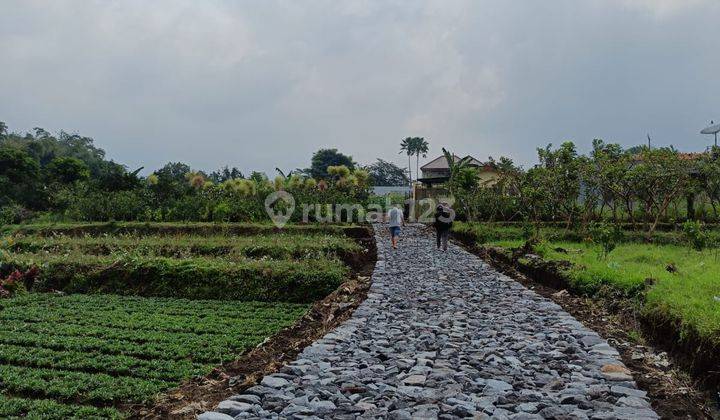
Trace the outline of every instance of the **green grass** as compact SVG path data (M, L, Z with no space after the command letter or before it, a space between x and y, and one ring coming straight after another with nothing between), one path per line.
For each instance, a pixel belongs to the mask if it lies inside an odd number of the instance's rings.
M125 297L110 295L62 295L34 293L0 301L0 394L0 414L4 417L31 415L45 417L44 413L57 413L56 418L77 417L116 417L121 414L110 407L123 403L143 403L188 378L209 373L215 365L230 360L296 320L308 309L307 305L278 303L206 301Z
M642 313L679 323L681 334L693 334L715 345L720 345L720 303L714 297L720 297L720 249L710 249L700 252L691 249L684 245L667 245L633 242L619 243L606 259L602 259L600 246L587 242L555 240L551 239L541 242L534 250L546 260L569 261L573 264L565 273L573 289L592 295L606 287L630 297L641 296ZM495 229L471 224L461 224L459 230L463 232L493 232L491 237L487 235L480 237L485 244L510 249L523 245L524 240L518 237L516 228ZM666 269L671 264L677 269L674 273ZM674 242L682 242L679 238Z
M679 319L682 332L691 332L720 345L720 303L714 299L720 296L720 259L716 250L709 250L698 252L685 247L670 245L622 244L612 251L606 261L599 258L600 251L596 246L574 243L553 242L546 244L547 251L542 252L548 260L567 260L574 263L568 274L575 286L582 290L595 291L602 285L609 285L631 295L643 290L647 279L652 279L653 285L647 289L643 311L649 314L653 313L668 319ZM561 247L568 250L567 254L554 251L553 247ZM666 269L670 263L678 270L672 273Z
M481 243L500 241L524 241L527 237L520 225L516 224L510 226L500 223L454 222L453 227L453 233L472 236ZM650 239L644 231L625 229L623 233L622 242L632 243L637 242L685 246L685 241L679 227L673 231L656 231ZM560 227L547 226L540 229L540 237L549 241L584 242L590 236L586 233ZM720 228L707 229L709 240L713 243L720 244Z

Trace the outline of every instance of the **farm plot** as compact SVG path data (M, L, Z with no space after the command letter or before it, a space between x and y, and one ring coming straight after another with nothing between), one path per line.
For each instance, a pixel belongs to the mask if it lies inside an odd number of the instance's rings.
M141 403L178 384L186 378L207 374L213 367L255 345L293 322L307 310L307 305L279 303L235 302L123 297L111 295L67 295L37 293L1 301L0 320L0 401L0 416L38 414L44 410L55 417L86 416L120 417L121 413L111 406L121 403Z
M212 226L158 227L139 224L112 235L104 225L90 225L85 233L77 226L54 227L52 232L42 229L14 230L0 238L0 279L16 270L38 272L25 280L28 291L0 301L0 417L82 418L97 417L123 417L123 407L146 403L191 377L207 375L214 367L234 359L301 317L313 301L323 298L341 284L352 269L347 264L362 258L363 247L334 227L327 232L297 229L281 234L255 225L241 237ZM244 231L236 224L235 232Z
M18 233L3 240L1 275L15 269L26 270L32 267L40 267L39 276L31 287L37 291L58 290L75 293L89 293L96 292L161 297L274 301L308 303L326 296L340 284L349 272L344 261L352 263L363 250L354 240L343 235L312 233L276 234L231 236L215 234L205 237L193 234L149 235L123 234L116 236L106 234L78 236L75 228L67 227L73 235L63 234L63 230L54 230L54 235L46 237L38 231L31 235Z

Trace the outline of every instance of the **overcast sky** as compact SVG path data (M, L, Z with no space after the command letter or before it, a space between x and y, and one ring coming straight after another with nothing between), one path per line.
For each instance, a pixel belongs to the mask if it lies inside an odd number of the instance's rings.
M657 145L673 144L682 150L702 150L712 139L698 133L711 119L720 120L720 0L414 1L175 1L58 1L0 0L0 119L17 132L40 126L52 132L64 130L90 136L115 160L129 166L156 169L168 161L183 161L198 169L210 170L226 165L266 171L308 166L312 151L332 146L366 164L378 157L400 163L407 161L397 153L402 137L423 135L430 143L430 158L439 155L441 147L482 159L505 155L524 165L535 162L536 147L571 139L585 152L594 137L631 146L645 141L648 131Z

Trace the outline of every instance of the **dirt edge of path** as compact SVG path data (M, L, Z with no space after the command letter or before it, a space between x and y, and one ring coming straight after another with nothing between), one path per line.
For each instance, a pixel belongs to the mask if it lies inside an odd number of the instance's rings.
M573 293L561 279L529 276L522 273L516 262L486 248L475 244L471 239L460 236L453 241L468 251L478 256L498 270L539 294L552 300L585 325L598 333L619 351L623 362L632 372L639 387L647 392L653 408L663 419L720 419L720 413L711 401L713 396L698 386L698 382L684 369L678 366L666 352L657 349L638 334L645 329L636 314L636 304L628 298L590 298Z
M354 257L351 261L347 261L352 267L354 274L328 296L314 304L308 312L291 326L284 329L257 346L245 352L235 360L219 366L205 376L191 379L164 394L158 399L147 405L130 405L119 407L132 419L194 419L200 413L213 410L220 402L258 383L265 375L273 373L292 360L306 347L349 318L357 307L366 299L371 282L370 278L375 266L377 254L372 228L366 228L367 235L360 235L357 230L352 236L365 247L366 251L362 257Z

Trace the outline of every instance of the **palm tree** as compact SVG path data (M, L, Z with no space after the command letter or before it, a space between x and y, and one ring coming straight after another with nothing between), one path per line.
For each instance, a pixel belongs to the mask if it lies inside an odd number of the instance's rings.
M429 149L428 147L429 145L427 141L422 137L414 137L413 140L413 145L414 153L416 157L416 181L419 177L419 158L422 153L422 158L425 158Z
M404 151L408 157L408 164L409 180L411 186L412 184L411 163L410 158L414 153L412 143L413 145L413 141L411 137L408 137L401 141L401 149L399 153L402 154Z
M450 152L444 148L442 148L443 155L447 161L451 179L461 170L469 166L470 161L471 163L471 157L467 156L463 158L458 161L455 161L454 155Z
M422 137L408 137L401 141L401 153L405 152L408 156L408 169L410 173L410 180L412 186L411 164L410 157L414 155L416 158L416 180L418 179L419 173L419 159L420 155L426 157L428 150L428 142Z

